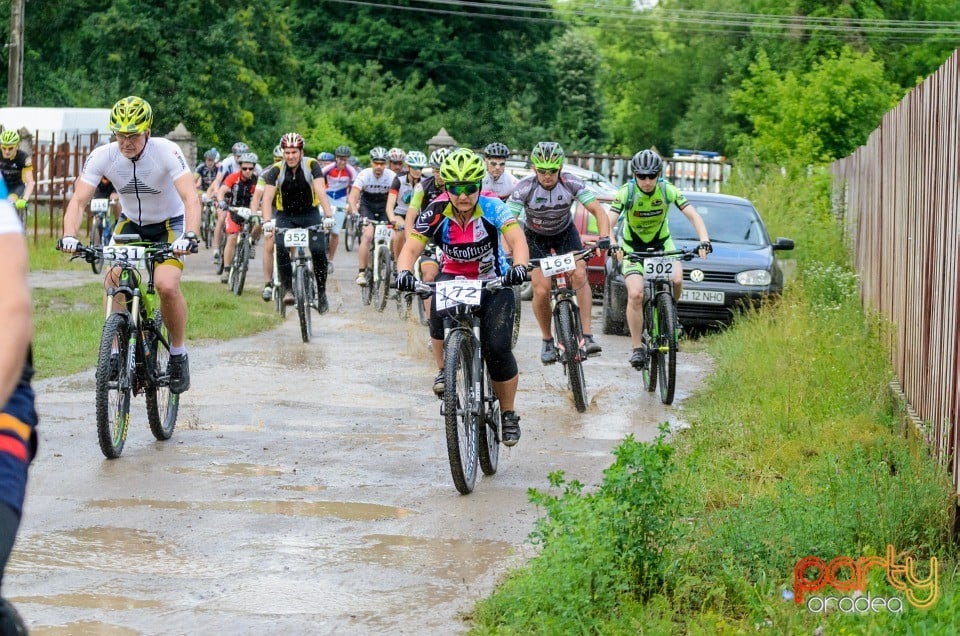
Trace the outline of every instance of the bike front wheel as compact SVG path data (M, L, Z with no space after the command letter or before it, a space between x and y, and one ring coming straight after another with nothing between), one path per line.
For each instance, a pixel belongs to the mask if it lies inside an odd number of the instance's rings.
M150 325L144 326L148 351L147 360L151 366L149 373L152 377L147 384L145 392L148 420L151 432L158 441L168 440L172 435L176 424L179 406L179 395L169 392L169 378L167 374L170 341L168 332L162 321L161 313L156 310Z
M389 284L391 269L391 257L388 246L380 246L376 253L377 262L376 275L373 282L373 303L375 308L381 312L385 309L389 296Z
M103 455L110 459L118 458L122 452L127 436L134 369L133 352L130 348L130 322L126 313L112 313L104 323L99 350L96 377L96 421L99 444Z
M444 383L443 408L448 456L451 473L456 489L462 494L469 494L473 490L477 474L479 437L477 417L478 409L471 399L473 343L471 335L464 331L454 330L448 336L444 346Z
M659 335L657 343L658 353L658 366L657 370L660 387L660 397L663 404L671 405L674 399L676 383L676 362L678 347L676 335L676 316L674 303L672 297L666 293L658 295L657 301L658 327Z
M642 369L642 377L644 389L649 392L655 391L657 386L658 369L660 365L659 353L655 343L658 339L653 308L653 301L649 300L645 298L643 308L644 330L643 346L647 347L647 363Z
M300 326L301 337L304 343L308 343L312 335L310 308L310 304L309 288L307 278L308 273L306 267L302 266L297 266L295 271L294 286L294 295Z
M95 247L103 247L104 243L103 228L102 222L98 216L95 216L91 225L90 242L90 246ZM104 261L102 257L92 260L90 263L93 273L97 275L101 273Z
M363 305L370 305L372 301L372 292L373 280L372 269L371 267L367 267L364 272L364 276L366 281L365 285L361 286L361 300Z
M572 302L565 300L557 304L557 340L563 349L560 354L572 393L575 407L578 412L585 412L587 404L587 397L584 374L582 365L581 346L582 337L576 314L577 308Z
M241 235L238 239L237 244L237 254L234 261L234 272L232 276L233 282L232 289L236 295L240 296L243 292L245 280L249 265L249 237L245 235Z

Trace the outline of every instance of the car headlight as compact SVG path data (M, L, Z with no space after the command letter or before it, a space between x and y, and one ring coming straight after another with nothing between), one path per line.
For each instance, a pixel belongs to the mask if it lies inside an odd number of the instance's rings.
M772 278L770 272L766 270L749 270L747 271L741 272L736 275L736 281L740 284L746 286L766 286L771 284Z

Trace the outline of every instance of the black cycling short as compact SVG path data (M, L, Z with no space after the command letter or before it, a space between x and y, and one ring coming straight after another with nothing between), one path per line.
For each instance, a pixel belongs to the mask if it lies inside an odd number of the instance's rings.
M534 232L525 226L524 231L531 259L543 258L551 255L551 248L558 254L564 254L581 249L583 245L579 234L572 222L566 230L556 235L549 236Z
M479 311L481 324L480 331L482 353L492 380L496 382L505 382L518 374L517 362L512 350L512 337L514 314L514 294L511 288L503 288L494 292L483 292ZM439 340L444 338L443 323L443 311L437 312L435 305L435 295L431 299L431 309L429 330L432 338ZM440 273L437 280L452 280L454 276Z

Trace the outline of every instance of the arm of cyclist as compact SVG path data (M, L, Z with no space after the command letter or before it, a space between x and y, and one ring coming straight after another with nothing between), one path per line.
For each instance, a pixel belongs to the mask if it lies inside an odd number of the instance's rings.
M425 237L416 233L407 238L401 251L397 258L397 268L398 272L397 281L397 286L400 291L415 291L416 282L413 273L413 269L417 260L423 252L426 245Z
M326 193L326 181L321 172L320 176L315 176L313 180L313 186L318 200L324 216L324 220L323 225L325 229L329 229L333 227L334 223L333 211Z
M391 189L388 194L386 205L386 214L389 222L398 230L403 231L405 227L405 218L395 214L396 204L398 196L398 191Z
M598 232L597 248L601 250L608 249L612 246L612 240L610 232L610 220L606 211L595 198L593 201L584 206L595 218L597 222Z
M184 229L184 235L174 242L174 254L177 255L195 252L197 244L197 236L200 232L201 204L195 193L192 176L187 172L174 180L174 185L185 207ZM186 245L176 245L181 239L185 239L190 243Z
M359 202L361 191L360 187L351 186L348 195L348 202L347 209L348 213L355 214L359 212Z
M702 218L691 203L680 210L690 221L694 228L700 241L698 252L700 258L705 259L707 254L712 252L712 246L710 242L709 235Z
M5 405L21 377L28 348L32 337L31 302L27 278L27 248L22 232L0 234L0 251L5 257L0 260L0 314L4 317L3 328L0 332L0 407Z
M268 233L273 232L275 225L273 218L273 203L276 192L276 185L264 184L260 202L261 216L263 224L263 230ZM260 191L259 186L255 193Z
M515 222L508 225L502 232L502 236L508 247L513 258L513 266L506 276L505 282L511 285L518 285L528 279L527 272L529 268L529 249L523 231L518 223Z
M83 211L87 208L95 193L96 187L87 183L78 177L74 185L74 192L67 206L63 221L63 234L58 247L62 251L73 253L77 243L63 245L64 239L71 239L75 242L83 216Z
M24 205L30 201L35 187L35 183L34 172L32 166L26 166L22 172L22 179L24 183L24 191L21 198L24 202Z

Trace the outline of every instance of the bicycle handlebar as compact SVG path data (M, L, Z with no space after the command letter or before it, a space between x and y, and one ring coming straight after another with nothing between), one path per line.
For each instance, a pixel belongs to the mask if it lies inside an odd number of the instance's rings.
M155 243L147 246L144 256L144 260L156 263L175 257L171 244L167 243ZM104 246L85 246L78 243L75 253L71 256L71 260L82 258L89 263L94 262L104 257ZM198 245L194 245L191 253L198 253ZM128 261L132 259L114 259L121 261ZM121 246L111 246L114 247L123 247Z
M414 293L425 299L435 294L437 282L428 282L418 281ZM500 277L483 281L482 289L488 291L497 291L507 286ZM450 282L448 281L440 281L443 282Z
M646 258L654 258L675 256L679 256L681 260L687 261L692 259L697 255L699 248L692 249L664 250L648 250L641 252L624 252L624 257L633 262L639 262Z
M568 252L561 254L555 254L550 256L533 259L531 258L527 267L528 271L535 269L540 267L542 261L559 256L562 256L573 252L575 260L588 260L596 250L596 246L592 245L572 252Z

